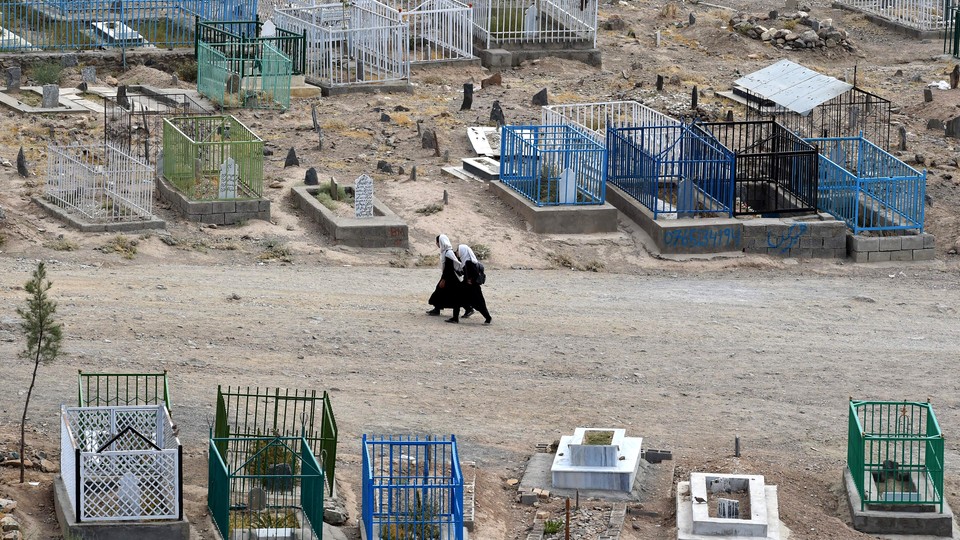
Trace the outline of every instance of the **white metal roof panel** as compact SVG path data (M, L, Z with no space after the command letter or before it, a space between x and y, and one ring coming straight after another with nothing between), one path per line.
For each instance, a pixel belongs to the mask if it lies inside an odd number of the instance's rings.
M788 60L782 60L774 64L745 76L735 81L735 85L799 114L805 115L817 106L853 89L853 85L814 71Z

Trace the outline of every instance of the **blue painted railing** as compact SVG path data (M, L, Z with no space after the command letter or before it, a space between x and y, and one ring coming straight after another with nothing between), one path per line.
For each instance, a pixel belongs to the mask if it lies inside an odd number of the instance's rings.
M819 176L819 208L844 221L856 235L864 231L906 230L923 231L926 181L926 171L919 172L861 136L842 138L811 138L806 141L819 147L820 155Z

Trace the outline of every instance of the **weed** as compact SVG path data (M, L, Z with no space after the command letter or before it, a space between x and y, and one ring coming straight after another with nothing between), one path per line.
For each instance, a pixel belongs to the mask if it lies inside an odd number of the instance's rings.
M285 241L279 238L264 238L263 243L265 250L258 255L258 259L263 261L270 260L277 260L288 263L292 261L292 253L288 246L285 245Z
M442 85L446 84L446 81L440 76L436 74L426 74L421 79L422 82L427 84Z
M7 239L5 234L0 233L0 246L3 246Z
M137 252L137 246L138 242L136 239L132 240L122 235L117 235L111 239L105 244L98 249L105 253L117 253L126 259L133 259Z
M416 210L415 212L422 215L431 215L439 212L443 210L443 204L433 203L426 206Z
M408 127L414 125L413 121L408 114L402 113L396 113L390 116L398 126L404 127Z
M433 254L435 255L419 255L417 260L414 266L420 267L437 266L439 262L439 255Z
M261 529L299 529L301 525L294 510L287 510L276 508L272 508L267 510L254 512L244 511L232 511L230 517L230 526L231 530Z
M38 85L55 84L59 84L63 68L59 62L52 61L39 63L34 66L31 71L31 77Z
M793 30L797 27L799 20L797 19L792 19L785 21L783 24L783 28L789 30Z
M662 7L659 14L659 18L665 19L672 18L676 18L679 12L679 8L677 4L671 2Z
M563 253L554 253L549 256L550 259L556 266L564 268L574 269L578 268L571 256L567 254Z
M557 534L563 529L564 525L564 521L559 519L549 519L544 522L544 534Z
M478 260L488 260L491 255L491 248L484 244L475 244L471 246Z
M409 264L409 252L405 251L399 251L395 253L395 258L388 261L389 266L397 268L407 268Z
M592 260L584 266L584 270L588 271L597 272L601 271L604 267L604 263L596 260Z
M76 251L79 247L76 243L66 238L61 237L44 245L45 247L57 251Z

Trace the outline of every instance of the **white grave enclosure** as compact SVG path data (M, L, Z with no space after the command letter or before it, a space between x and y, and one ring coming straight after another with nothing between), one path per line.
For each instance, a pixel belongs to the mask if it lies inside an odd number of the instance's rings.
M625 437L625 429L576 428L573 436L562 436L551 470L553 487L569 489L631 491L635 481L641 453L642 437ZM589 432L612 432L611 444L585 444L585 438Z
M677 518L678 540L707 540L721 538L727 540L756 539L777 540L781 538L781 529L786 529L780 526L777 493L777 487L766 485L762 475L725 474L721 473L691 473L690 480L677 484ZM737 509L738 515L720 516ZM742 502L737 502L734 498L739 496ZM711 518L711 508L714 514Z

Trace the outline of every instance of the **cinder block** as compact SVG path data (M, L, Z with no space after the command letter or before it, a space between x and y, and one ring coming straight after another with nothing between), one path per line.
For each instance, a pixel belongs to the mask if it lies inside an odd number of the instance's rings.
M913 251L913 260L918 261L927 261L936 259L936 252L934 248L930 248L928 249L921 249Z
M258 212L259 208L260 200L243 200L241 201L235 201L236 205L236 212Z
M923 233L922 236L924 240L923 248L935 248L935 236L929 233Z
M889 252L891 256L891 261L910 261L914 260L913 250L901 250L899 251Z
M819 248L813 249L812 258L833 258L835 255L835 250L828 248Z
M801 248L813 248L815 249L824 247L824 238L820 237L811 236L807 235L800 238L799 240L799 244Z
M785 250L781 248L766 248L766 254L777 257L790 257L790 249Z
M883 262L891 260L891 252L887 251L882 251L878 252L868 252L868 262Z
M851 251L856 252L865 252L880 251L880 238L876 237L867 237L856 235L847 236L851 240L851 244L847 244Z
M901 250L909 250L924 249L924 242L922 237L918 235L910 235L901 237Z
M223 214L235 212L236 210L234 201L220 201L211 203L212 213L216 213Z
M813 249L800 247L791 249L791 257L806 259L812 258L813 254Z
M834 257L841 260L849 258L848 257L848 253L846 249L844 248L839 248L834 250Z
M224 225L224 214L204 214L200 216L200 221L203 223L220 225Z
M823 247L832 249L845 248L846 244L846 236L841 234L830 237L823 238Z
M880 237L879 239L880 251L899 251L901 248L901 236L893 236L891 237Z
M259 211L262 212L266 212L269 216L271 201L266 199L261 199L259 202Z
M532 505L537 502L538 496L532 492L528 493L520 493L519 498L519 502L524 505Z

